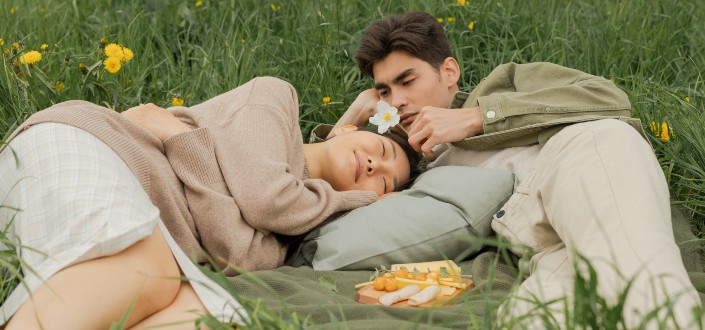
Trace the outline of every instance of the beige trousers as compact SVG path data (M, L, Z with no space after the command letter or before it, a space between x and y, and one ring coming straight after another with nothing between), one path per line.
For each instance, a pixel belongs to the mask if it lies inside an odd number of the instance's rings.
M539 154L534 169L521 184L493 221L493 229L513 243L527 245L536 252L530 259L530 275L499 310L499 320L515 322L517 327L545 328L544 322L538 315L543 308L537 302L547 303L557 327L566 328L571 319L576 269L584 276L589 276L588 267L577 256L582 255L596 271L597 292L611 304L615 304L631 279L633 282L627 296L622 316L628 328L637 327L649 311L661 308L658 319L669 319L666 328L688 328L693 321L692 307L700 306L699 297L688 277L675 242L670 219L669 193L664 175L649 145L633 128L617 120L600 120L569 126L550 139ZM666 316L671 302L673 317Z

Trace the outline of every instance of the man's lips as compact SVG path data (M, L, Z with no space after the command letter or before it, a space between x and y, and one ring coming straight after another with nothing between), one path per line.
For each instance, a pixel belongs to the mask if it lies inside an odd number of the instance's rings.
M403 126L407 126L412 123L415 119L417 115L417 113L405 113L401 115L400 116L401 123Z
M361 174L362 168L360 160L356 152L354 150L354 155L356 163L355 180L356 183Z

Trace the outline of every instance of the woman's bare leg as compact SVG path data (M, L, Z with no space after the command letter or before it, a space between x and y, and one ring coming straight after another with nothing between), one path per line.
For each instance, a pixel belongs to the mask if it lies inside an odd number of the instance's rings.
M6 329L32 329L41 327L55 329L107 329L111 323L120 319L136 297L136 301L128 319L127 328L170 305L179 291L180 286L178 266L160 230L157 226L151 235L117 254L88 261L71 266L57 273L35 291L31 298L24 303L10 321Z
M206 308L200 300L191 285L187 282L183 282L177 296L169 306L145 319L141 322L135 325L132 329L146 329L153 328L174 330L175 329L194 329L194 321L201 316L206 314ZM168 324L171 326L166 326Z

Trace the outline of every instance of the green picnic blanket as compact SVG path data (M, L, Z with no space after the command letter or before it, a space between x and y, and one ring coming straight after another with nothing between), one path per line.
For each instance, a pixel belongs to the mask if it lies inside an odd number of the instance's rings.
M251 309L265 309L285 319L299 318L315 324L316 328L331 329L343 328L356 329L428 329L489 328L496 317L497 307L508 295L513 285L521 283L520 273L516 265L517 259L508 253L496 248L487 248L473 259L459 262L464 275L471 275L477 286L460 297L455 305L429 308L402 308L360 304L355 301L356 284L369 281L373 271L317 271L307 267L283 267L269 271L260 271L229 278L230 290L235 291L236 298ZM702 266L704 261L703 242L692 233L688 217L674 206L673 211L673 228L685 264L693 283L700 294L701 299L705 301L705 273Z

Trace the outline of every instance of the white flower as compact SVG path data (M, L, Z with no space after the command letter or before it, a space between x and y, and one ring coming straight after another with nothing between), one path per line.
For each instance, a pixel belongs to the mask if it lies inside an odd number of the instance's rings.
M389 105L389 104L381 100L377 102L377 112L374 116L370 117L369 122L374 125L378 125L378 133L381 134L385 133L390 128L397 125L400 121L400 117L398 114L398 109Z

